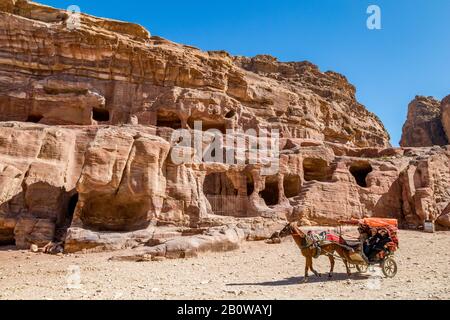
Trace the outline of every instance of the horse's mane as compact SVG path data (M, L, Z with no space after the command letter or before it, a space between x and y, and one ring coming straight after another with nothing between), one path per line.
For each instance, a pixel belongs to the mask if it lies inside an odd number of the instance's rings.
M305 235L305 233L298 227L298 223L297 222L293 222L292 224L291 222L291 227L297 234L301 236Z

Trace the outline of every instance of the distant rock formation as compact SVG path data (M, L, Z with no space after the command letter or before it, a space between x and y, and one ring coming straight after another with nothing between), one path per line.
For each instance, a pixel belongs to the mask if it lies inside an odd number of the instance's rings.
M407 120L404 124L402 138L400 144L403 147L420 147L443 146L448 144L448 140L442 123L441 102L431 97L418 96L409 104Z
M152 254L164 256L185 256L200 251L233 249L240 241L264 239L288 220L296 220L305 225L335 225L339 220L369 216L398 218L403 227L417 227L429 219L450 228L448 150L444 148L391 148L389 136L380 120L356 101L354 87L340 74L322 71L309 62L280 62L270 56L234 57L225 52L206 52L153 36L139 25L81 15L80 28L67 28L68 12L21 0L0 0L0 244L14 244L23 249L35 244L41 247L49 242L62 243L67 252L86 250L113 250L132 247L154 247ZM262 158L256 163L237 161L233 164L199 161L194 147L185 147L182 153L188 155L184 162L176 164L170 156L181 141L172 141L171 134L179 128L196 134L194 123L202 121L204 131L211 129L241 137L245 142L253 139L245 130L267 133L279 130L279 171L268 175L263 173L272 158ZM225 153L241 151L237 145L226 145L221 150Z

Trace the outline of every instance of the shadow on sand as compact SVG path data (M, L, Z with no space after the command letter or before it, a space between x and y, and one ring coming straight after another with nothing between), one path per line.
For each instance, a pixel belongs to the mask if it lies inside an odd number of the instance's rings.
M339 281L344 281L349 279L354 280L366 280L371 276L360 274L354 274L350 277L345 273L335 273L332 278L329 278L327 273L321 276L322 277L311 276L308 278L308 282L304 283L304 277L292 277L280 280L268 281L263 282L245 283L232 283L226 285L228 286L274 286L272 287L280 286L284 286L297 285L305 283L317 283Z

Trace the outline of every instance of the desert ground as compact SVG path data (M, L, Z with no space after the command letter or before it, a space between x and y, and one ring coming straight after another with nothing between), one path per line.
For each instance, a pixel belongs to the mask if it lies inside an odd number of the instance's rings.
M0 248L0 299L66 299L197 299L349 299L450 299L450 234L445 232L430 234L412 231L400 231L401 247L395 257L400 270L394 279L381 278L379 270L374 269L363 275L354 274L351 278L347 277L343 263L337 262L334 278L330 279L326 276L330 264L325 256L314 261L317 270L325 274L320 278L311 276L309 283L303 283L304 260L291 238L280 244L271 245L260 242L247 242L237 251L222 253L206 253L197 258L143 262L113 262L108 259L118 253L96 253L53 256L25 251L17 251L6 247Z

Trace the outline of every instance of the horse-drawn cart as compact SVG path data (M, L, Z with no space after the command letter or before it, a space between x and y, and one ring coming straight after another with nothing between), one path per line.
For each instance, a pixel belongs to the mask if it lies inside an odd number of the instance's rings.
M369 266L380 266L384 275L389 278L393 278L397 273L398 268L393 254L398 250L399 244L397 235L398 229L398 221L394 219L368 218L366 219L346 221L342 223L358 225L359 239L355 240L350 240L340 237L340 244L348 247L351 252L347 261L351 268L356 268L358 272L363 273L367 272ZM371 260L364 254L364 244L370 235L371 229L375 229L379 232L386 232L390 240L376 255L375 259Z
M305 270L305 282L308 278L308 270L312 271L315 275L320 276L318 272L313 269L313 259L322 256L327 256L330 260L331 268L329 274L330 278L332 276L336 259L342 260L346 267L348 275L350 276L352 267L361 273L367 272L369 266L380 266L384 275L389 278L393 278L397 273L397 264L395 260L394 255L399 246L397 234L398 230L398 221L393 219L367 218L358 220L342 221L342 224L347 224L358 225L359 235L357 239L350 240L343 237L342 232L337 233L327 232L315 233L311 231L307 232L302 231L296 223L289 223L284 229L279 232L275 232L269 240L269 243L280 243L282 238L291 235L299 248L306 259Z

